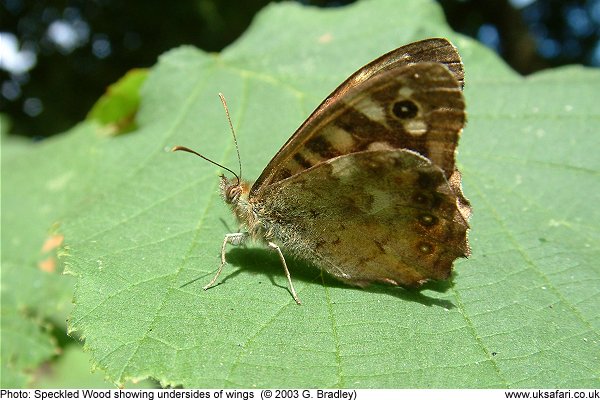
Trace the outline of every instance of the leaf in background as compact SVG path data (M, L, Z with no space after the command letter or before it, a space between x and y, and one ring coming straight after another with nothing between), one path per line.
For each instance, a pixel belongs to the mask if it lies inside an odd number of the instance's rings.
M104 126L109 134L120 134L135 130L136 128L134 119L140 102L139 91L148 74L147 69L135 69L130 71L122 78L108 88L106 93L96 102L88 114L87 119L95 121Z
M597 128L599 114L593 98L600 79L598 71L575 67L551 71L525 79L516 76L494 55L472 41L457 36L446 27L440 9L431 1L366 1L338 10L318 10L291 4L272 5L263 11L243 38L216 57L186 46L164 55L145 81L136 133L93 145L100 155L93 179L94 193L76 218L68 218L61 227L69 249L66 261L78 280L70 329L81 333L96 364L116 383L151 375L163 384L208 387L599 387L598 246L599 213L596 204L599 170ZM238 134L246 178L255 178L298 125L335 86L362 65L389 50L412 41L433 36L449 37L461 50L467 71L466 92L469 120L458 152L466 191L474 207L471 237L473 257L457 263L453 285L432 285L420 292L380 286L360 290L335 282L302 263L291 262L290 270L304 306L296 306L287 289L277 256L259 248L228 250L229 261L219 286L205 292L201 289L217 268L222 235L237 228L218 195L217 168L198 159L164 151L177 143L187 145L226 165L236 166L235 152L216 92L225 92Z

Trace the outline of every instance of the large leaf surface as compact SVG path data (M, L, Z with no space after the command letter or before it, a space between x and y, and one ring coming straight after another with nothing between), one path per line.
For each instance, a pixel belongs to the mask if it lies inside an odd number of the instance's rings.
M31 383L36 368L60 352L59 347L51 331L57 328L66 331L65 321L70 310L74 280L61 276L62 268L57 257L57 250L63 236L56 231L61 220L89 195L94 169L94 156L91 150L97 140L93 134L94 130L91 125L76 127L70 134L42 144L28 145L23 141L12 139L4 139L2 145L2 298L1 351L2 387L22 387Z
M599 71L572 67L520 79L480 45L455 35L445 26L440 9L432 1L367 1L336 11L322 11L285 3L264 9L246 35L220 55L210 55L186 46L163 56L146 81L135 133L98 143L94 198L64 224L70 270L78 278L71 329L82 334L96 364L115 382L152 375L164 384L191 386L380 387L477 387L600 386L598 294L600 221L596 200L599 186L598 125L600 114L593 100L600 81ZM276 256L260 248L228 250L229 263L218 287L205 292L201 288L216 270L222 235L237 228L217 194L216 167L189 156L164 151L176 143L191 146L220 162L235 167L235 152L216 93L225 92L239 137L245 177L257 177L270 158L323 97L354 70L384 52L411 41L432 36L447 36L458 45L466 65L469 121L459 148L459 163L464 174L464 187L474 206L471 237L473 257L457 262L453 285L431 285L420 293L386 286L360 290L337 283L306 264L291 261L292 276L304 306L296 306L286 289L286 281Z

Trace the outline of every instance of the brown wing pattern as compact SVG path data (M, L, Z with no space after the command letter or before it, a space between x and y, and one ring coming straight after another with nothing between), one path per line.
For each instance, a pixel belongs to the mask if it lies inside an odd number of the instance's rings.
M312 120L293 136L293 144L283 148L270 163L252 189L260 196L260 188L294 175L333 157L360 151L380 149L403 148L415 151L429 159L443 170L448 179L454 171L455 149L465 119L464 102L461 90L456 80L446 67L437 63L423 63L386 71L352 88L341 98L329 105L327 112Z
M359 152L331 159L290 178L267 187L261 201L262 219L273 233L286 247L300 256L308 259L338 278L355 285L363 286L374 281L406 285L417 285L429 279L443 279L449 276L453 260L469 253L466 235L468 226L456 203L456 197L449 185L442 170L423 157L409 150L392 149Z
M403 85L397 78L401 76L410 81L410 75L414 70L407 67L430 62L446 66L448 71L439 72L442 68L438 67L431 70L432 75L417 80L419 85L427 80L432 84L444 84L437 91L459 92L462 88L464 74L461 59L455 47L445 39L437 38L413 43L399 48L382 56L363 67L347 79L329 96L320 105L294 134L270 162L253 186L252 191L257 192L262 187L292 175L332 157L351 152L365 150L359 146L353 146L354 142L347 134L347 127L359 125L362 132L362 144L370 140L364 128L374 128L375 131L390 138L389 128L394 129L399 124L368 124L380 114L368 114L377 110L367 108L360 110L349 110L337 127L331 124L351 99L366 98L375 90L382 94L388 89L386 81L391 79ZM447 96L442 92L441 99L448 98L448 104L438 104L446 109L456 107L456 115L450 128L460 125L456 130L460 131L464 122L464 106L461 96L456 94ZM413 108L410 90L406 89L397 96L410 102L397 104L396 112L404 111L405 118ZM446 172L448 178L452 172L454 156L451 149L442 158L444 164L439 164ZM435 116L421 112L411 126L416 133L423 128L423 118ZM426 135L415 141L415 150L428 157L429 155L418 142L425 143ZM403 134L396 137L394 148L411 148L409 143L403 143ZM394 109L388 110L384 107L384 112L398 122L394 115ZM322 133L322 129L329 126L330 130L326 138ZM458 132L453 132L448 140L454 139ZM382 95L378 101L387 101ZM441 122L447 123L448 117ZM425 92L420 96L428 96ZM435 155L433 161L437 164Z

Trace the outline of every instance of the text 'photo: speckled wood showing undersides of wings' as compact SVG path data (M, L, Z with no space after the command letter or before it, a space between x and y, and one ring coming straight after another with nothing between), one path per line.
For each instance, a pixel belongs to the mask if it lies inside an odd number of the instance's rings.
M415 287L429 280L443 280L450 276L454 259L470 255L467 233L471 207L461 190L461 176L455 165L455 154L460 134L465 123L465 104L463 95L464 71L458 50L445 38L433 38L412 43L387 53L358 70L329 95L287 141L253 184L241 180L241 161L239 175L186 147L177 146L172 149L193 153L225 169L234 175L233 180L221 175L220 192L225 202L229 205L241 226L240 233L226 233L221 250L221 263L215 276L203 289L207 289L215 284L226 262L226 244L238 245L250 238L264 243L278 254L288 280L290 291L296 303L300 303L281 249L310 262L343 282L362 287L374 282ZM224 99L220 94L230 123L229 115Z

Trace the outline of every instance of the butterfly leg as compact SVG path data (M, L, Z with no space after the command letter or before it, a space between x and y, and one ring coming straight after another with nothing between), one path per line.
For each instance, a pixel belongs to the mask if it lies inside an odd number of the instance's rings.
M212 280L202 288L206 290L214 285L221 273L223 268L226 263L225 250L228 243L236 246L241 244L248 238L248 234L244 232L240 233L230 233L225 235L221 250L221 262L220 266Z
M280 248L278 245L272 242L268 242L268 246L276 251L278 254L282 263L284 270L285 273L289 283L289 287L294 299L298 305L301 305L301 302L293 286L290 273L289 272L286 261Z

